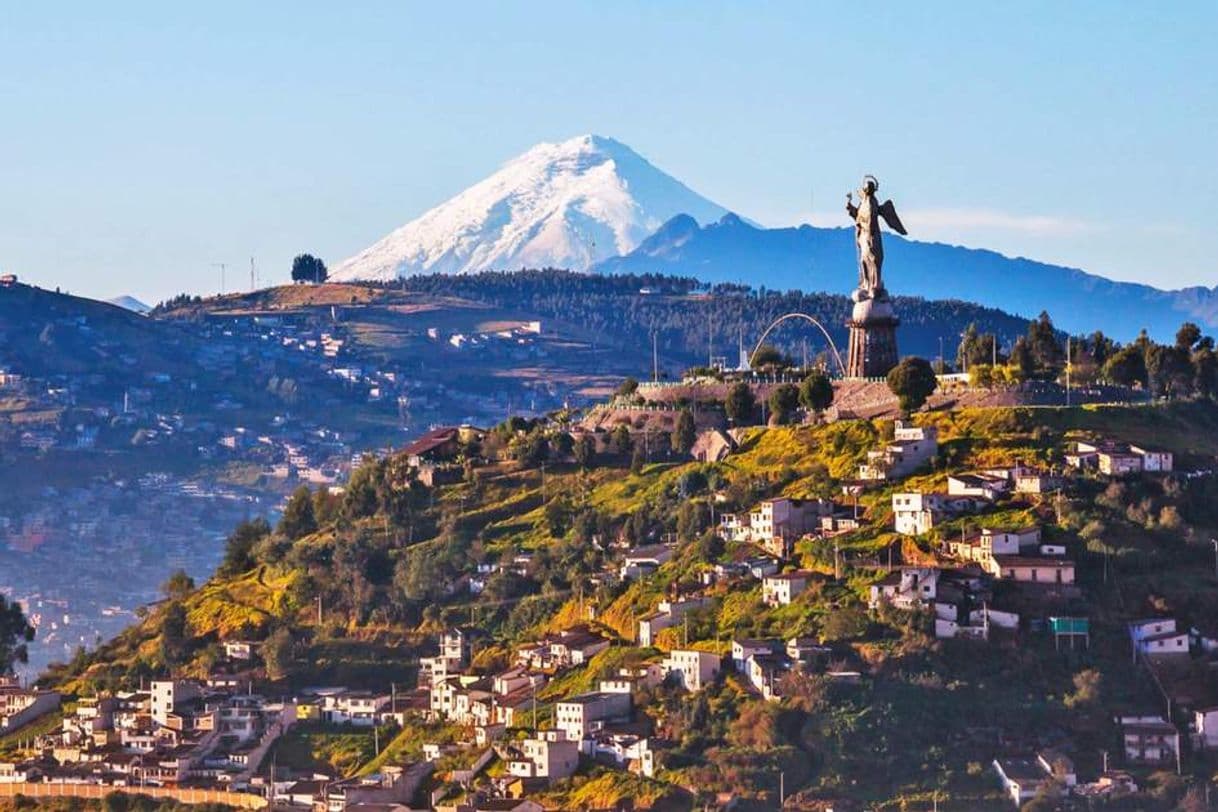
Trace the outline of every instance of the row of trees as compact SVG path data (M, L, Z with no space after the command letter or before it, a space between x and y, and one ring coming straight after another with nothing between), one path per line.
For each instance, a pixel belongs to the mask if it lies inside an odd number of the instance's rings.
M1153 341L1144 330L1133 342L1123 345L1099 331L1083 336L1064 336L1056 329L1047 313L1042 313L1012 345L1006 353L1002 351L993 333L980 333L975 325L970 325L963 334L956 358L957 367L968 371L972 382L980 386L1001 385L1031 379L1054 380L1064 378L1068 365L1071 382L1083 386L1102 383L1141 388L1158 397L1218 396L1218 356L1213 338L1205 335L1196 323L1186 322L1178 330L1173 343L1161 344Z

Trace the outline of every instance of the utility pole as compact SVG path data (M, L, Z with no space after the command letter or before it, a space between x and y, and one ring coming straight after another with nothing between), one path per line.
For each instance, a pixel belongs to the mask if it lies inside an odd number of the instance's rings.
M254 257L250 256L250 288L252 292L257 289L256 276Z
M220 295L225 294L226 276L226 263L221 262L219 263L212 263L213 267L218 267L220 271Z
M653 330L652 339L653 337L653 382L658 382L658 331Z
M1071 337L1067 335L1065 378L1066 376L1066 405L1068 409L1071 404Z

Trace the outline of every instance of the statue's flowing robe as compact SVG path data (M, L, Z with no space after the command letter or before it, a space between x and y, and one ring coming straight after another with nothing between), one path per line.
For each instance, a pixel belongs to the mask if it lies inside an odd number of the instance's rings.
M883 252L879 222L879 205L874 195L864 195L854 213L856 224L856 237L860 266L860 287L869 291L875 291L881 287L881 270L883 259Z

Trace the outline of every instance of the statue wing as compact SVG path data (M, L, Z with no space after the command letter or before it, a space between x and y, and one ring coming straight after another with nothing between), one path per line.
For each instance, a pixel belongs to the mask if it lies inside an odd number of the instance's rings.
M878 212L888 225L896 232L906 236L907 232L897 215L894 204L891 200L887 200L878 207Z

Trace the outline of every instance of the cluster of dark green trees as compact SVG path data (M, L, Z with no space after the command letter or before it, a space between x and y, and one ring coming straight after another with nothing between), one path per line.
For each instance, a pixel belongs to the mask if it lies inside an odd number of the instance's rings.
M1143 331L1136 340L1123 345L1099 331L1083 336L1065 336L1055 329L1048 313L1042 313L1005 352L993 333L983 333L973 324L963 334L956 358L957 368L968 371L974 383L980 385L996 385L1032 379L1052 380L1063 379L1068 365L1071 382L1078 385L1109 384L1140 388L1157 397L1215 397L1218 393L1218 356L1213 338L1204 334L1199 326L1190 322L1183 323L1171 344L1156 343Z

